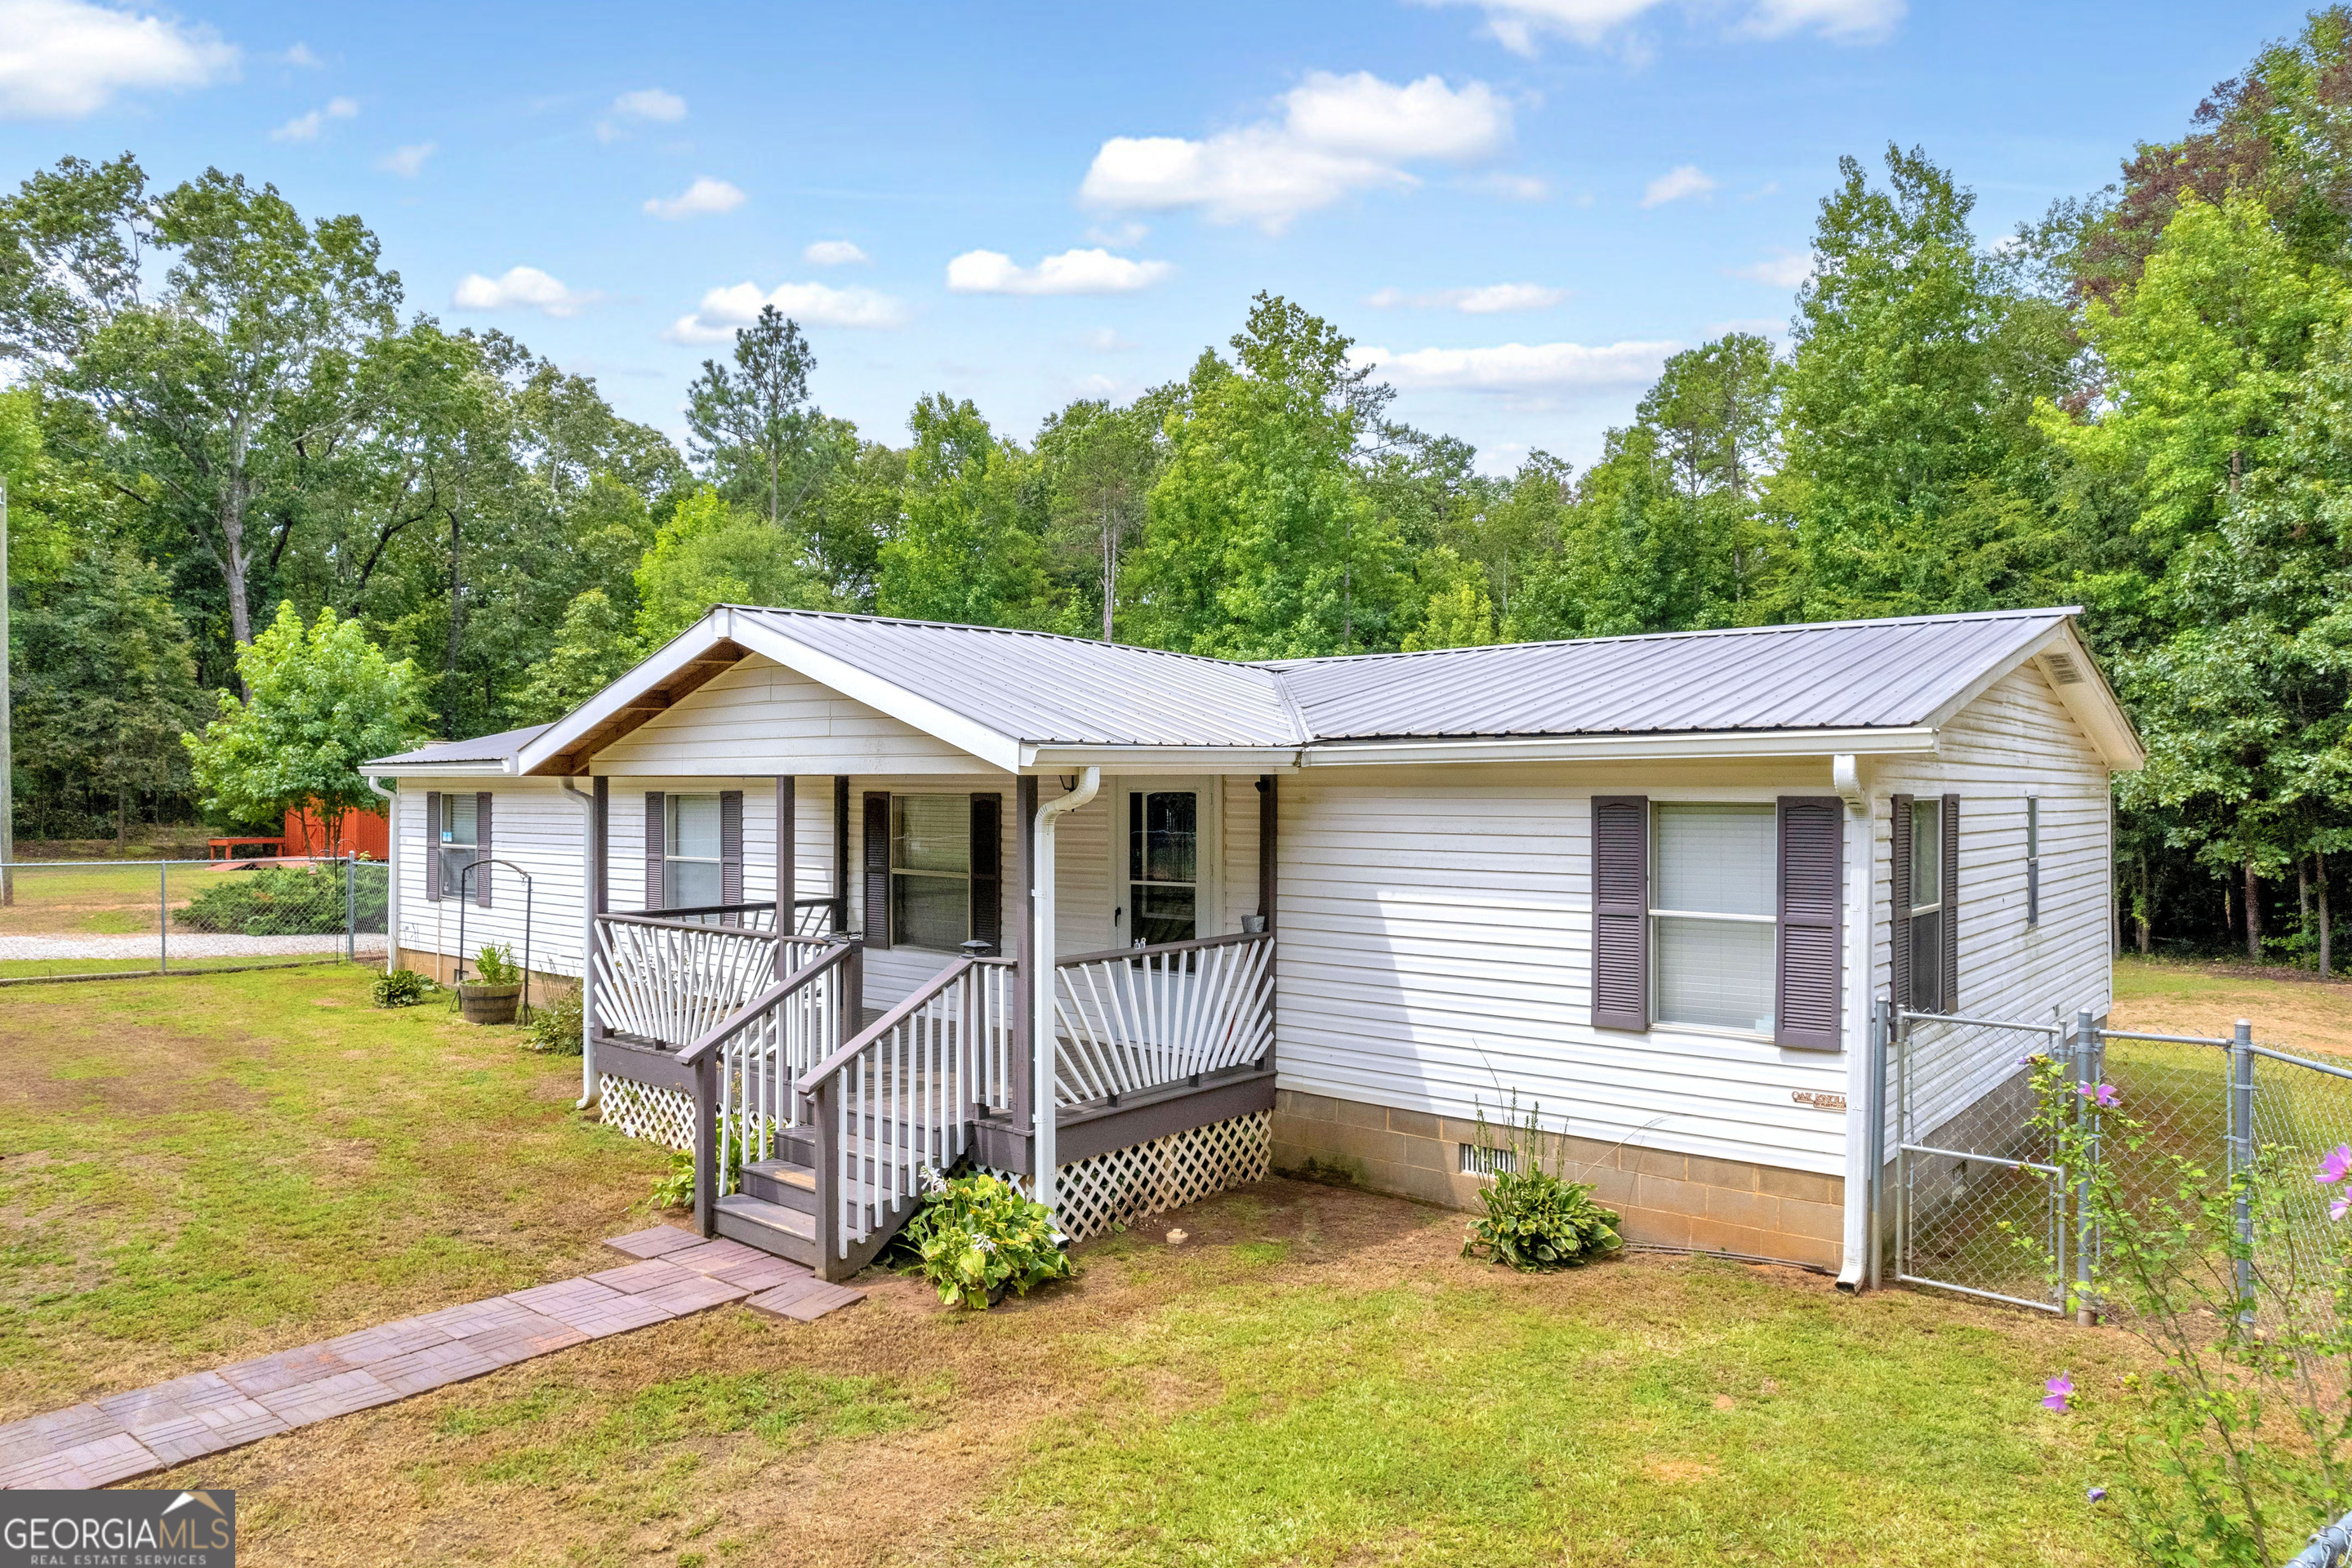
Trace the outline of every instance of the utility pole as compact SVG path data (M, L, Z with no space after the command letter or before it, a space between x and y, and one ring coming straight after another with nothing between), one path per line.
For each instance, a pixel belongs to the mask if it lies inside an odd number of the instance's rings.
M12 700L9 650L7 488L5 477L0 477L0 906L14 905L13 744L10 725Z

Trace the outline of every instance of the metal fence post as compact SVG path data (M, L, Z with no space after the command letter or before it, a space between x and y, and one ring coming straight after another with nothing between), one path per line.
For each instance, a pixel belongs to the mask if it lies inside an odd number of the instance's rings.
M356 962L356 856L347 852L344 858L346 877L346 962Z
M2093 1014L2084 1008L2076 1015L2074 1060L2078 1097L2077 1114L2088 1133L2084 1145L2085 1165L2077 1184L2075 1241L2076 1321L2085 1328L2096 1322L2092 1298L2092 1258L2095 1240L2091 1202L2093 1173L2099 1158L2095 1093L2098 1082L2097 1041Z
M159 860L159 973L168 973L168 932L169 918L168 897L168 862Z
M2252 1228L2250 1194L2243 1183L2254 1164L2253 1089L2253 1062L2251 1020L2237 1020L2231 1047L2230 1137L2229 1149L2233 1192L2232 1213L2234 1231L2241 1255L2234 1261L2234 1280L2242 1319L2252 1320L2254 1284L2252 1255Z

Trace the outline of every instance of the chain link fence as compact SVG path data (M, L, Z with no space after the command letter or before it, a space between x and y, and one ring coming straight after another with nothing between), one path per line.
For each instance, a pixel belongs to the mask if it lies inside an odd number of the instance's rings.
M0 984L89 979L121 974L257 968L341 961L382 962L385 955L390 867L383 863L350 857L336 858L247 858L223 860L16 862L0 868Z
M2234 1039L2100 1029L2084 1025L1959 1018L1884 1011L1882 1073L1893 1147L1881 1213L1891 1226L1893 1274L1899 1280L2063 1312L2070 1282L2086 1281L2101 1244L2056 1163L2053 1134L2034 1125L2032 1059L2043 1055L2060 1061L2084 1103L2073 1109L2098 1133L2095 1158L2125 1205L2139 1212L2226 1190L2232 1173L2262 1158L2288 1174L2276 1214L2238 1214L2239 1233L2252 1250L2244 1292L2265 1305L2300 1298L2294 1282L2322 1279L2336 1264L2338 1226L2329 1211L2340 1189L2309 1179L2336 1149L2352 1144L2352 1062L2254 1043L2249 1025Z

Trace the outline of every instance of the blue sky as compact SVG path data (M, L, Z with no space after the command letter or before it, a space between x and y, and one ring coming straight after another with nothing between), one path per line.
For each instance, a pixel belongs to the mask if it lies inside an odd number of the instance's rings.
M68 0L0 0L0 166L12 180L63 156L132 153L164 184L213 165L273 183L309 215L357 211L376 231L415 311L505 331L599 384L622 412L682 436L685 384L765 299L801 320L819 358L814 395L877 438L900 442L913 400L936 389L968 397L1017 437L1075 395L1131 396L1231 336L1259 288L1290 294L1378 353L1404 418L1475 442L1488 468L1507 468L1534 446L1587 463L1670 352L1733 327L1783 333L1815 209L1841 155L1919 142L1976 191L1987 236L2109 181L2135 140L2177 136L2204 91L2301 20L2300 5L1948 5L1912 0L1379 0L1349 5L1139 6L256 5L195 0L178 11Z

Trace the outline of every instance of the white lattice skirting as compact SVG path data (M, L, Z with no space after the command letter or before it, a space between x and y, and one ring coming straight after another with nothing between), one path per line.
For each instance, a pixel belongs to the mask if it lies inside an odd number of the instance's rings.
M631 1137L641 1138L677 1152L690 1152L693 1146L694 1107L692 1098L680 1089L653 1086L608 1074L600 1074L598 1082L602 1121Z
M1225 1188L1263 1179L1268 1172L1271 1110L1261 1111L1197 1127L1145 1143L1122 1148L1058 1168L1061 1225L1073 1240L1084 1240L1118 1225L1180 1206Z

